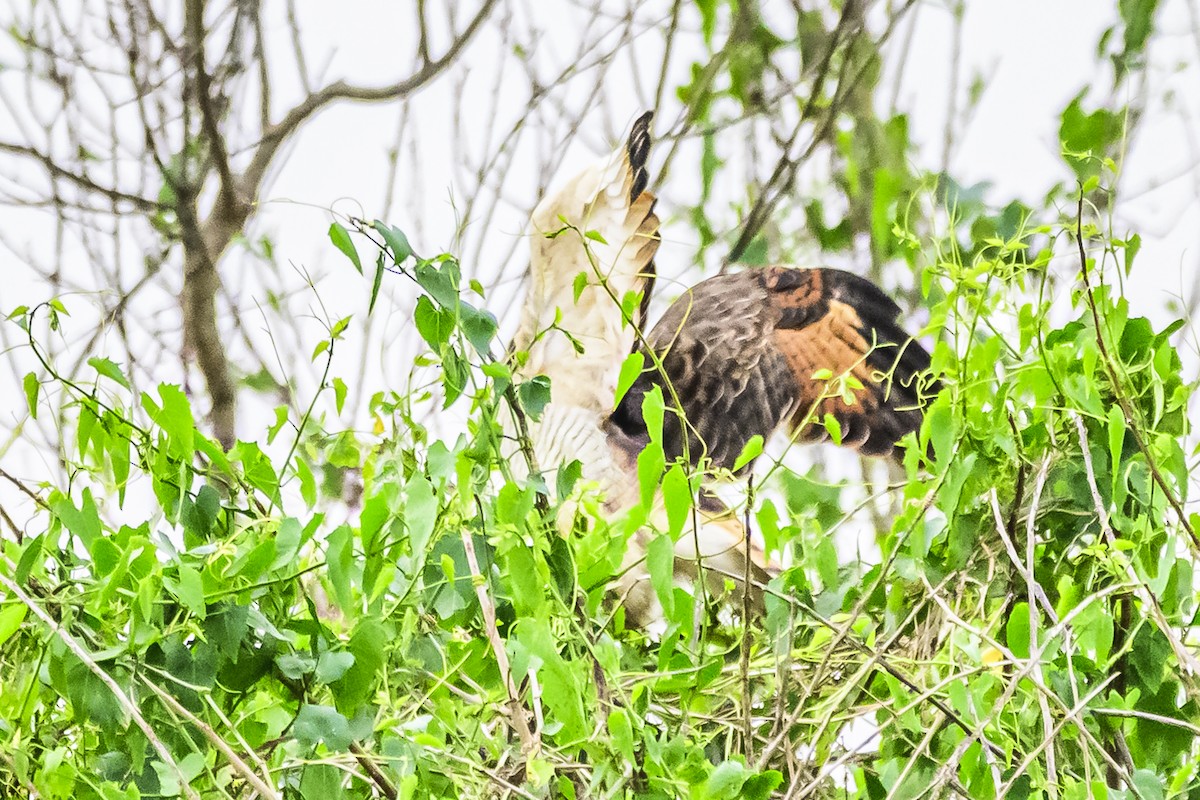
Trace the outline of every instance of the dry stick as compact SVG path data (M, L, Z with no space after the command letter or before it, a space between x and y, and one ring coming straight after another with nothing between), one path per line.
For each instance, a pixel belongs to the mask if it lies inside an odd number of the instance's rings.
M1142 434L1138 416L1125 395L1115 362L1111 356L1104 338L1102 322L1098 311L1088 273L1088 265L1083 239L1082 224L1084 196L1081 189L1077 212L1076 238L1080 262L1080 270L1085 289L1085 295L1093 320L1098 348L1116 399L1125 418L1127 428L1132 434L1145 459L1154 480L1176 513L1180 524L1188 534L1194 549L1200 555L1200 536L1191 526L1181 503L1167 483ZM1090 458L1084 443L1085 457Z
M47 502L25 485L25 483L0 467L0 477L10 482L20 491L28 497L43 510L50 511L51 509Z
M1200 662L1189 652L1168 621L1157 599L1137 574L1131 562L1122 556L1117 548L1116 537L1110 523L1107 509L1099 492L1088 442L1087 432L1081 416L1073 414L1079 436L1087 480L1104 537L1124 569L1138 599L1150 610L1159 629L1168 640L1180 664L1186 667L1192 677L1200 673ZM1200 698L1200 691L1192 680L1185 680L1184 683L1193 699Z
M873 586L862 594L855 606L846 616L846 621L835 631L829 623L825 623L834 633L825 649L825 654L813 672L808 686L804 688L795 705L796 710L785 721L780 711L776 727L778 733L771 738L759 757L756 769L765 769L773 752L781 746L790 733L790 725L796 721L812 694L812 689L822 681L835 651L851 634L854 621L860 614L872 591L881 582L886 566ZM918 604L898 626L890 639L875 648L880 652L886 652L917 615L924 604ZM826 717L811 738L819 739L833 720ZM793 615L799 607L792 597L780 596L787 602ZM858 672L843 682L850 688L857 680L860 673L864 674L860 666ZM930 503L934 496L931 492ZM864 689L859 688L860 695Z
M1069 719L1074 719L1079 732L1105 759L1119 774L1124 769L1107 753L1096 739L1059 696L1045 685L1034 680L1034 687L1044 696L1057 704ZM1047 641L1052 641L1057 635L1070 636L1072 632L1070 625L1074 618L1082 613L1089 603L1098 602L1108 596L1120 592L1126 587L1122 584L1115 584L1090 595L1068 613L1061 621L1055 620L1055 624L1048 632ZM956 624L972 633L1004 654L1006 663L1016 665L1021 662L1008 649L981 631L975 629L955 615L947 608L942 606ZM1018 683L1030 673L1032 660L1027 658L1020 670L1009 683L1003 695L995 704L997 711L1010 699ZM972 735L963 740L947 764L954 764L974 739ZM1002 516L998 502L993 498L993 512L999 525ZM996 765L992 763L996 786L1001 784ZM1104 709L1092 709L1101 714ZM1054 614L1047 613L1052 619ZM1042 657L1039 651L1037 658Z
M1187 731L1200 738L1200 726L1190 723L1186 721L1148 712L1129 709L1109 708L1092 708L1091 712L1098 715L1144 719L1168 726L1179 727Z
M245 751L251 760L270 783L270 769L257 750L248 743L234 724L228 717L214 699L211 691L199 691L206 704L222 724L230 730L236 738L237 742Z
M58 637L86 667L102 681L115 697L122 708L134 721L150 742L161 760L172 770L178 779L181 790L190 798L200 800L199 796L191 787L167 748L130 698L110 675L104 670L78 641L55 621L46 611L22 590L20 586L6 575L0 573L0 583L13 594Z
M883 565L873 585L862 593L854 608L849 612L843 625L837 630L828 622L817 616L818 621L833 631L834 635L826 647L825 654L815 671L809 687L804 689L796 705L797 712L789 716L794 720L811 696L811 690L823 676L835 649L850 636L854 620L858 617L872 592L880 585L899 551L898 546ZM781 721L778 734L771 739L759 759L757 769L763 769L773 751L781 745L788 734L788 726ZM902 634L924 604L914 607L905 620L898 626L890 639L875 648L877 652L886 652ZM936 487L928 493L919 518L923 518L936 499ZM788 603L792 610L800 609L808 613L808 609L795 602L791 596L779 594L778 597ZM817 735L821 736L831 720L826 719L821 725ZM912 532L911 526L904 536Z
M722 262L721 273L727 272L729 266L741 257L786 192L790 189L800 166L809 158L833 127L839 108L849 91L856 87L874 60L869 58L851 78L844 93L845 73L840 74L838 84L824 117L807 147L794 159L789 157L789 151L796 141L802 128L810 119L829 71L831 59L852 11L857 10L858 0L851 0L843 7L843 13L831 35L830 44L821 65L811 93L795 129L787 142L782 156L759 198L753 206L737 239ZM876 47L881 46L889 39L899 22L914 5L916 0L908 0L889 20L888 26L876 41ZM842 65L842 71L851 65L847 59Z
M888 720L878 726L874 736L879 736L890 726L896 724L906 714L950 685L959 683L987 669L981 665L962 671L949 674L928 689L920 693L909 702L892 713ZM790 794L786 795L787 800L802 800L818 790L822 780L828 777L833 771L859 755L849 749L835 761L823 763L814 778L797 793L795 784L789 790ZM943 712L938 726L942 726L947 719ZM876 710L882 710L890 706L879 705ZM966 741L974 741L974 736L967 736ZM992 763L991 753L986 753L989 757L989 763Z
M1032 673L1035 683L1045 684L1040 655L1035 661L1032 656L1039 651L1038 638L1038 594L1043 591L1034 574L1034 567L1036 544L1036 514L1031 511L1027 518L1025 563L1022 570L1026 583L1028 597L1029 639ZM1056 753L1053 746L1054 722L1045 696L1039 692L1038 698L1043 724L1043 742L1048 748L1047 754L1048 790L1051 800L1057 800L1057 784ZM1051 459L1047 455L1043 460L1035 481L1032 503L1035 509L1039 501L1049 470ZM1006 796L1001 791L998 796Z
M507 780L496 772L485 767L480 764L465 758L449 750L436 750L432 748L427 748L438 757L454 762L480 773L503 789L508 794L512 794L527 800L539 800L539 798ZM494 794L488 796L499 796Z
M239 757L222 737L218 735L214 729L183 706L178 700L152 681L144 677L140 681L160 698L163 704L197 728L210 743L214 747L228 760L234 771L253 787L256 792L266 798L276 798L281 797L269 783L270 777L268 772L265 780L256 773L243 759Z
M743 718L743 754L748 764L754 761L753 748L752 701L749 673L750 662L751 628L750 624L751 606L750 594L751 590L751 510L755 502L753 474L747 477L747 493L743 539L745 550L744 569L742 591L742 636L740 665L742 688Z
M536 754L540 749L540 734L536 735L530 730L523 705L520 699L516 685L512 677L511 668L504 645L497 628L495 607L487 589L487 581L481 572L470 530L464 526L460 532L467 561L472 574L472 580L484 619L486 635L495 657L508 697L510 725L520 738L522 753L527 757ZM480 501L476 497L476 502L482 521L483 513Z
M927 732L915 749L909 756L884 800L892 800L901 792L909 793L910 788L904 785L906 779L921 759L923 753L927 754L934 739L942 730L946 721L944 717L939 716L930 724Z
M843 640L868 658L863 662L862 669L877 666L915 694L920 695L924 693L918 685L890 662L881 652L858 640L848 634ZM958 728L969 735L975 733L958 714L940 698L930 695L927 699ZM796 605L807 614L816 619L831 630L836 630L835 626L805 603L797 601ZM1004 756L1004 749L980 735L981 744L998 756Z
M1128 772L1112 758L1061 698L1043 683L1033 679L1033 686L1046 698L1056 703L1069 719L1075 720L1078 731L1104 758L1108 764L1128 781ZM1047 643L1059 635L1067 636L1071 632L1070 624L1074 618L1083 612L1089 603L1099 601L1122 590L1124 584L1116 584L1089 596L1048 631ZM1034 659L1040 659L1047 646L1043 644L1031 659L1024 659L1019 672L1013 676L1003 694L995 703L996 710L991 715L992 719L1013 695L1020 681L1030 675ZM1022 663L1005 647L956 617L952 621L967 630L975 634L1004 654L1006 664L1017 665ZM959 745L949 763L954 763L974 740L973 735L965 738ZM995 776L994 781L997 786L1001 783L995 763L989 758ZM998 503L994 508L994 513L999 514ZM1109 685L1110 678L1104 684Z
M1057 775L1050 767L1053 754L1052 744L1054 739L1068 723L1074 721L1079 728L1083 728L1084 724L1079 715L1086 707L1087 703L1097 696L1116 679L1117 674L1110 674L1083 697L1068 713L1064 718L1054 725L1033 750L1030 751L1017 767L1008 780L997 790L996 797L1006 797L1009 791L1015 783L1025 772L1043 749L1050 748L1047 756L1048 768L1048 778L1047 785L1052 796L1057 796ZM1140 798L1140 795L1130 783L1130 787Z
M352 742L349 747L356 759L385 797L394 800L399 797L399 793L390 779L379 767L375 762L372 754L356 742Z

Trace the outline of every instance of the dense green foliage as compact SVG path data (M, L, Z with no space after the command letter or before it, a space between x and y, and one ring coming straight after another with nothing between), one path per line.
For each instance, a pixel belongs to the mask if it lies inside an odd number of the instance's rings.
M554 488L505 477L496 421L513 400L536 416L547 388L535 382L513 387L508 367L492 359L494 320L461 298L455 259L415 260L398 231L377 222L358 231L379 241L379 262L425 291L416 322L440 370L443 403L471 403L469 433L435 442L412 416L413 395L378 394L378 433L324 432L315 418L280 419L263 440L224 452L197 427L187 396L171 385L135 396L117 364L94 358L94 382L28 382L30 409L41 412L54 391L74 431L71 485L41 488L42 526L4 547L3 713L10 792L31 786L45 797L236 796L274 786L296 796L480 796L503 791L556 796L767 797L784 785L832 796L840 783L862 798L956 792L981 797L1101 796L1110 771L1132 787L1106 796L1196 796L1197 689L1186 632L1198 607L1193 579L1196 519L1174 516L1187 485L1185 387L1168 334L1129 314L1104 275L1127 274L1136 246L1083 231L1099 258L1080 265L1070 322L1051 328L1039 289L1056 263L1069 264L1074 223L967 243L976 253L965 263L951 233L939 243L908 240L942 335L934 359L947 387L927 416L931 463L910 448L907 480L891 492L898 514L879 534L880 563L839 563L828 533L840 525L851 489L776 470L752 513L767 542L795 560L773 588L763 623L723 625L669 583L669 560L650 565L669 602L669 628L656 642L624 629L604 590L644 509L607 521L584 501L572 537L554 532L560 503L588 495L567 478ZM660 465L647 485L659 484L679 536L691 498L684 470ZM360 512L342 522L328 504L357 473L362 475ZM13 314L28 331L69 324L56 303ZM856 716L876 726L878 738L862 752L845 749L846 721ZM312 355L334 375L342 320ZM349 233L335 224L333 242L359 259Z

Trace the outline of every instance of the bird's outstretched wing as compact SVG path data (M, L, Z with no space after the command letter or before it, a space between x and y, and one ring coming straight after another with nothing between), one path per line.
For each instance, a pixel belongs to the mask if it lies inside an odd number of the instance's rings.
M606 160L588 168L539 203L532 215L530 237L530 288L513 348L530 354L521 372L527 375L545 374L551 378L554 402L604 413L610 409L619 364L633 346L633 328L622 319L621 304L632 291L648 299L654 278L654 258L659 242L659 220L654 213L655 197L646 190L652 111L635 120L627 143Z
M667 407L681 406L687 425L670 413L664 421L663 441L668 459L685 455L695 465L706 455L714 467L731 469L752 436L766 437L785 424L802 441L827 439L829 426L840 432L841 443L870 455L890 455L903 435L920 428L925 401L938 390L925 376L931 362L928 353L898 326L899 306L870 281L841 270L771 267L707 279L683 294L654 328L645 341L658 357L659 365L648 357L646 367L613 414L612 422L633 439L646 436L641 407L644 395L655 385L662 386ZM837 423L825 425L827 414Z

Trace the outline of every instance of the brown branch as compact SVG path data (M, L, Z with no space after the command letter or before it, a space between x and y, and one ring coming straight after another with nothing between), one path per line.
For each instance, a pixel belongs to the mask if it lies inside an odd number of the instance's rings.
M26 486L24 482L4 470L0 467L0 476L14 485L20 491L26 495L37 505L44 510L51 511L50 507L46 501Z
M343 81L338 81L310 94L286 114L282 120L265 131L262 139L243 178L245 186L257 187L279 148L306 120L323 107L337 100L352 100L364 102L381 102L401 98L421 88L441 74L457 57L470 41L497 4L497 0L485 0L484 5L464 30L453 42L441 58L424 64L417 72L405 79L390 85L379 87L354 86Z
M174 697L152 681L143 676L142 684L151 690L167 708L194 726L214 748L224 756L234 772L249 784L262 798L279 798L278 794L271 785L269 772L264 776L259 776L249 764L234 752L227 742L209 725L186 708Z
M216 112L213 107L212 80L205 65L205 37L204 16L205 0L187 0L185 8L185 25L187 44L194 74L194 92L201 116L201 128L209 149L208 156L219 177L220 194L217 200L218 205L236 202L236 183L230 167L225 140L219 129Z
M183 303L185 335L205 380L210 399L213 433L226 449L235 443L236 391L225 346L217 321L216 298L221 283L216 264L237 235L243 231L266 173L282 145L313 115L328 104L343 99L374 103L402 97L420 88L439 76L457 57L496 5L497 0L488 0L438 61L427 62L409 78L383 88L359 87L339 81L311 94L288 112L280 122L266 130L240 180L233 175L210 95L210 81L203 63L203 0L188 0L188 34L193 38L192 53L202 130L210 148L210 156L220 179L220 192L210 216L195 228L181 213L184 232L185 255ZM188 204L180 194L180 209Z
M351 742L350 749L356 759L382 794L390 800L395 800L399 795L398 791L390 779L375 762L374 756L356 742Z
M126 203L132 205L139 211L150 214L157 213L161 208L159 203L140 196L127 193L114 188L100 185L86 176L75 173L61 166L50 156L32 147L0 141L0 151L29 158L42 164L51 176L67 181L89 192L101 195L115 203Z
M792 134L783 147L783 154L757 201L752 208L737 239L722 263L720 272L724 273L730 265L740 259L783 197L792 187L800 166L808 160L831 131L842 103L847 95L859 84L874 59L868 58L847 81L845 71L850 65L850 59L843 60L835 94L809 144L798 156L792 158L789 154L803 127L812 118L831 64L832 56L854 14L856 23L863 24L858 0L850 0L845 5L813 83L813 88ZM876 43L877 48L889 39L901 19L915 4L916 0L908 0L894 15Z

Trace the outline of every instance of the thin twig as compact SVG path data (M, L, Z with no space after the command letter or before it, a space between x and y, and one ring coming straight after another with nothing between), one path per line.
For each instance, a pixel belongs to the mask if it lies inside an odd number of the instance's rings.
M527 757L535 756L540 750L540 738L530 730L525 709L512 676L511 669L504 643L498 632L495 607L488 591L488 582L480 569L472 534L468 527L463 526L461 534L465 554L472 576L472 582L483 614L485 632L496 659L497 666L507 693L509 712L509 723L520 739L522 752ZM481 524L484 516L481 502L475 498Z
M190 798L200 800L200 796L192 788L168 749L136 705L110 674L103 669L86 649L67 631L57 622L14 581L0 572L0 583L19 600L70 649L75 656L108 688L120 705L147 738L163 763L170 768L178 780L180 791Z

